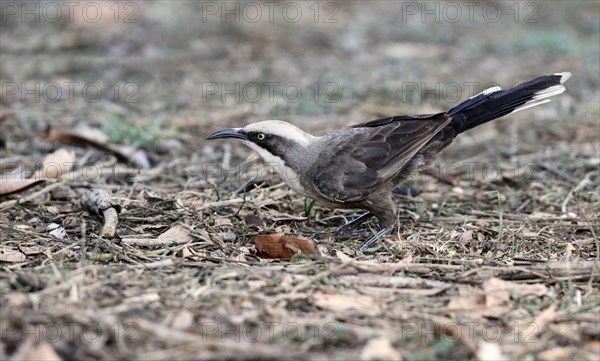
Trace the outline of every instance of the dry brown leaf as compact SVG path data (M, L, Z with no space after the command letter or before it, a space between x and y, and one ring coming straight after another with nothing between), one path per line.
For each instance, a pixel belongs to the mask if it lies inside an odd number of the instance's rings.
M281 233L255 236L252 239L255 245L258 255L265 258L289 260L295 255L304 255L310 257L314 257L318 256L315 244L312 240L308 239L289 236Z
M370 296L364 295L333 294L321 293L316 293L312 295L313 303L319 308L338 312L351 310L370 315L376 315L380 313L382 309L381 303L376 299Z
M22 252L9 246L2 245L1 247L0 245L0 262L18 263L23 262L25 261L26 257Z
M35 255L39 254L44 253L45 250L46 249L40 246L30 246L32 247L24 246L19 246L19 250L24 254L28 256Z
M191 241L192 239L190 235L190 231L181 225L177 224L161 234L157 238L160 240L167 240L167 239L176 241L178 243L185 243Z
M77 131L71 131L51 130L46 136L46 140L53 142L68 143L80 146L90 146L95 148L112 154L121 161L134 163L144 169L150 169L150 163L144 150L134 148L129 146L118 145L106 142L105 137L98 136L97 130L88 128L84 128Z
M4 196L19 193L29 189L37 185L46 181L45 179L20 179L11 178L4 180L0 181L0 196Z
M70 171L75 162L76 157L74 152L61 148L52 153L48 154L44 159L42 168L35 172L30 178L35 179L58 179L61 175Z
M542 284L526 284L507 281L497 278L491 278L484 281L482 285L486 295L485 300L486 298L485 304L489 307L504 306L509 301L512 294L515 294L523 296L536 296L540 297L546 295L548 291L547 287Z
M385 360L402 360L402 356L401 353L394 349L389 339L384 337L380 337L373 339L369 340L364 347L361 352L359 358L364 361Z
M460 238L460 242L464 245L468 244L472 239L473 232L472 230L468 230L464 232L463 232Z
M177 224L161 234L156 238L146 238L124 237L121 239L124 244L152 247L161 246L167 246L187 243L193 240L190 235L190 231L181 225Z
M214 227L230 227L233 225L231 219L223 217L219 218L215 218L214 221Z

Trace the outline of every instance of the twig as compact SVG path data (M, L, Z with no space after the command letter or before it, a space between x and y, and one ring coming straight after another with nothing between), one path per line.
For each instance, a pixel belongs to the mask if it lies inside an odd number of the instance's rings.
M228 206L233 205L244 202L244 199L240 198L233 198L235 199L228 200L211 202L204 204L200 207L200 210L203 210L213 208Z
M551 172L567 181L572 184L577 183L576 179L570 176L563 171L551 165L544 162L536 162L537 165Z
M568 203L573 196L573 194L584 188L590 181L591 174L595 173L597 172L588 172L582 180L573 188L570 191L563 201L561 205L561 211L564 216L567 212L566 208Z
M598 271L598 267L600 263L600 240L596 235L595 229L587 216L580 203L576 196L574 199L580 211L581 216L584 218L588 225L596 245L596 259L594 263L590 274L590 278L588 282L588 291L586 292L586 296L593 291L592 283L595 277L596 272Z
M101 233L101 237L112 237L115 235L118 222L118 214L122 208L116 202L112 201L109 195L106 191L99 189L93 189L83 195L81 201L82 207L92 213L103 216L104 224Z
M168 246L184 244L190 242L190 239L188 237L184 237L176 236L177 237L154 238L122 238L122 243L127 245L138 246L151 247L155 247L162 246L160 247Z
M31 194L25 197L23 197L13 200L6 201L0 204L0 210L3 211L13 207L15 205L31 201L46 193L47 193L56 188L60 186L65 184L65 182L57 182L49 185L37 192Z

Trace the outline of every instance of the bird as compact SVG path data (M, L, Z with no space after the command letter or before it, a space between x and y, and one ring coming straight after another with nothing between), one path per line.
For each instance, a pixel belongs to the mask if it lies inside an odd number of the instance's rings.
M509 114L549 102L550 98L566 91L563 83L571 77L571 72L562 72L538 77L505 90L497 86L489 88L444 112L432 114L391 116L341 128L320 136L314 136L287 122L279 120L267 120L249 124L243 127L220 130L209 135L206 140L227 139L237 139L259 154L279 175L288 186L298 193L328 207L343 209L361 209L367 212L338 230L348 230L373 216L377 218L380 231L364 243L358 251L363 252L382 237L390 233L396 223L396 208L391 192L413 174L427 167L443 149L449 146L458 135L473 128Z

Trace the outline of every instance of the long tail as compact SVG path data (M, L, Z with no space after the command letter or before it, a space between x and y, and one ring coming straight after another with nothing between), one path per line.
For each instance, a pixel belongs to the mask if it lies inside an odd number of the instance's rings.
M495 119L514 112L549 102L548 98L563 93L565 90L563 83L571 77L571 73L566 72L550 75L542 76L509 89L503 90L499 87L495 87L487 89L449 110L448 113L453 118L449 125L454 131L458 134Z

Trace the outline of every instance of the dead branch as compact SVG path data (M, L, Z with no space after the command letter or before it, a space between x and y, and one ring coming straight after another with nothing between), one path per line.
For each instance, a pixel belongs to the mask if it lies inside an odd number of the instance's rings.
M93 189L83 195L81 201L82 208L97 215L101 215L104 219L104 223L101 234L102 237L113 237L115 234L118 221L118 214L121 210L121 206L112 200L106 191L99 189Z

